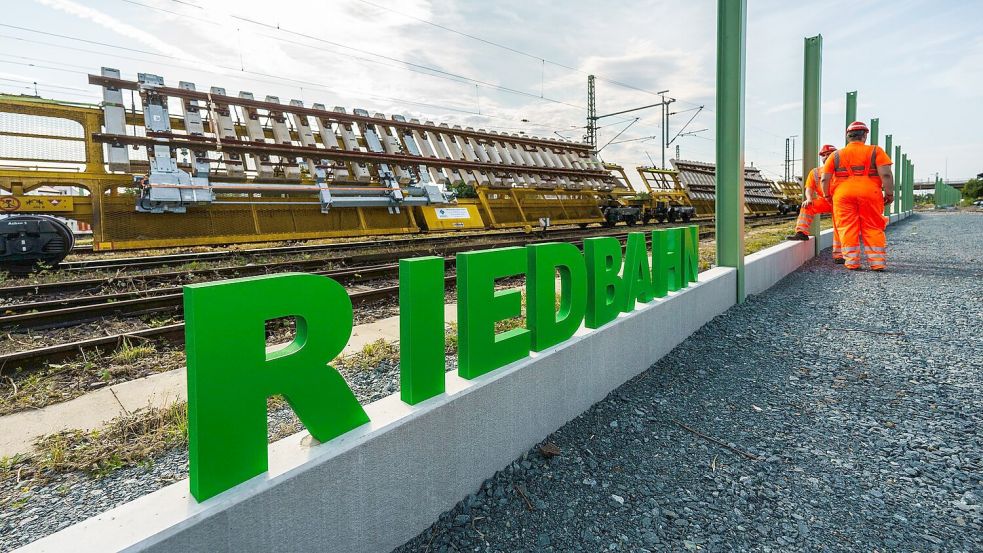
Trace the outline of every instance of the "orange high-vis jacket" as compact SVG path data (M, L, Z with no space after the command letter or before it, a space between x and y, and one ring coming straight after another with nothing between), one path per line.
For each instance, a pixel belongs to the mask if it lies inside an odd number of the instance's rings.
M820 184L823 172L821 166L811 170L806 179L806 189L811 189L814 193L814 197L818 198L822 197L822 193Z
M891 165L892 161L880 146L867 145L859 142L851 142L828 158L824 167L824 172L833 173L832 186L849 179L865 179L878 189L882 189L882 180L877 171L877 166Z

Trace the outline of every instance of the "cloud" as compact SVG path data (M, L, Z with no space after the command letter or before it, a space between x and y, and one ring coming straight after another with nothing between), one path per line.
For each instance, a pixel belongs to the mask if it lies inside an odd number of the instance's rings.
M35 0L40 4L75 16L95 23L125 37L145 45L160 53L175 57L191 60L197 59L195 56L168 42L157 38L146 30L137 28L95 9L77 3L71 0Z

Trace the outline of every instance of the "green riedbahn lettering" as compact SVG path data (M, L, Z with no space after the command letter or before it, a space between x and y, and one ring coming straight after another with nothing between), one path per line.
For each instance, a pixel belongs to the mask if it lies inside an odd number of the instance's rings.
M190 485L193 496L200 502L268 470L267 423L267 397L281 393L313 437L324 443L370 420L341 375L327 364L344 350L353 329L352 303L344 288L332 279L312 274L280 274L184 286L188 391ZM267 352L265 321L287 317L295 317L296 337L291 343Z
M188 391L190 484L193 496L201 502L268 470L267 397L282 394L314 438L323 443L370 421L342 376L328 363L342 352L353 331L352 303L344 288L330 278L309 274L288 273L184 286ZM626 245L622 278L622 249L618 240L609 236L585 239L583 254L568 243L551 243L457 254L459 375L469 380L569 339L584 321L588 328L599 328L635 306L635 302L648 302L697 280L699 257L697 226L652 231L652 262L650 268L643 233L630 233ZM400 260L400 392L403 402L415 404L445 392L444 315L444 261L439 256ZM496 332L497 323L523 314L519 290L495 291L495 280L527 273L527 327ZM297 334L291 343L267 350L265 322L282 318L294 318ZM560 302L556 307L556 277L560 278Z
M636 302L647 303L655 299L644 232L631 232L626 243L624 268L622 272L626 290L624 311L629 312L633 310Z
M539 351L567 340L576 332L584 318L586 307L587 278L583 255L574 245L567 243L548 243L527 246L529 272L526 283L527 325L531 332L531 350ZM555 304L555 289L557 272L560 280L560 303L558 311Z
M474 378L527 356L530 350L531 341L530 332L525 328L516 328L497 334L495 327L497 322L521 315L521 294L519 290L508 290L498 291L494 289L496 279L521 275L526 272L527 256L524 247L509 247L505 248L457 254L459 375L467 379Z
M597 237L584 239L584 252L587 274L587 304L585 324L589 328L598 328L613 320L625 309L624 283L619 274L622 263L621 243L613 237Z
M399 260L400 374L400 398L407 403L413 405L445 392L445 373L446 367L444 329L444 258L431 256Z

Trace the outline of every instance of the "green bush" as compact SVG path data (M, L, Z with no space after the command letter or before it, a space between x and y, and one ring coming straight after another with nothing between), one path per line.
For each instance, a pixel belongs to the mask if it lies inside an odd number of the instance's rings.
M962 197L971 202L983 196L983 179L978 178L974 178L968 180L962 190Z

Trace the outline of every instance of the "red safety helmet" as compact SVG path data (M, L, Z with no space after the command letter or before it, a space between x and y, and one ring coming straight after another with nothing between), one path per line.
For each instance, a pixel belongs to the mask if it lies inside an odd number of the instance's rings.
M869 134L869 129L865 123L861 121L856 121L852 123L847 127L847 133L854 131L862 131Z
M837 151L837 149L834 145L826 144L821 149L819 153L820 156L827 156Z

